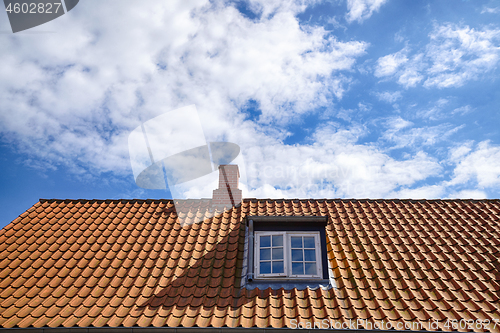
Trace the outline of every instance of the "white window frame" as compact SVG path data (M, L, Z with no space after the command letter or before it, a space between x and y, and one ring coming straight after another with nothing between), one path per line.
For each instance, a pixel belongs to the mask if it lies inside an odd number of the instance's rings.
M322 279L323 277L321 248L320 235L320 231L282 231L278 232L270 231L255 231L254 264L255 278L277 278L281 279L285 278L298 279ZM315 239L315 248L316 258L317 274L311 275L293 275L291 269L292 269L291 250L291 236L305 236L309 237L313 236ZM284 273L280 273L260 274L260 236L272 236L274 235L283 235L284 265Z

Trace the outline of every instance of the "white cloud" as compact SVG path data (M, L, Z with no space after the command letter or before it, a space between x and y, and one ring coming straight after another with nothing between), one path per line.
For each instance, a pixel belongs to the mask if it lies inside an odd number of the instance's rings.
M402 95L400 91L391 92L387 91L383 92L377 93L376 94L379 99L379 100L384 101L388 103L393 103L402 98Z
M412 56L410 61L408 61L404 67L399 73L398 83L407 88L415 86L422 81L424 77L421 73L423 68L423 64L422 60L424 55L420 53L419 54Z
M410 186L430 176L438 175L441 170L440 166L435 160L421 151L403 160L395 160L375 146L357 144L357 140L367 131L362 127L354 127L347 129L341 129L333 123L329 123L319 128L312 136L314 144L287 146L277 144L251 148L246 157L247 167L255 177L249 179L250 186L256 190L249 192L249 196L272 197L302 198L315 197L354 197L359 198L368 197L375 198L388 196L401 186ZM268 191L263 191L265 184L272 185Z
M395 198L414 199L435 199L442 198L445 193L445 188L441 185L429 185L427 186L423 186L413 189L407 188L403 188L398 191L392 193L389 197Z
M479 190L462 190L462 191L450 193L452 194L448 197L450 198L463 199L486 199L488 198L487 194L483 191Z
M482 188L491 188L500 186L500 147L495 145L491 145L489 141L484 141L479 143L475 149L472 148L472 142L467 142L466 144L459 146L451 153L450 160L455 166L452 178L448 185L461 185L471 182Z
M445 98L440 98L436 101L429 104L432 105L428 108L423 109L416 111L416 116L420 118L423 118L429 120L436 120L444 117L446 115L443 111L444 107L449 104L449 100Z
M457 114L464 115L469 113L473 111L473 109L470 105L466 105L461 107L460 107L453 110L452 113L453 114Z
M122 175L131 173L126 138L140 122L184 105L197 104L207 140L235 142L241 146L246 158L250 189L246 195L260 197L389 197L396 193L418 195L437 193L437 188L411 189L419 182L442 173L442 165L419 149L399 161L373 144L361 144L357 141L368 131L362 126L343 129L329 122L312 133L308 144L286 145L282 143L289 133L280 126L305 113L323 106L331 107L332 101L340 99L348 88L356 61L367 49L368 43L356 41L343 42L334 38L323 28L300 25L295 14L304 9L304 3L253 1L253 5L263 16L257 20L250 20L233 8L205 0L149 3L124 0L95 3L83 2L70 14L48 23L43 29L58 31L38 39L36 35L14 35L4 39L0 54L3 61L0 67L0 128L3 140L12 144L18 152L26 154L26 164L52 168L58 165L70 166L77 175L111 172ZM406 49L379 61L377 75L381 77L397 77L403 86L412 86L423 80L421 54L410 56ZM437 126L428 133L403 119L394 119L386 139L397 144L432 144L454 128ZM379 8L385 1L349 1L350 20L361 22ZM250 99L255 100L261 110L260 123L249 121L239 111ZM378 97L387 101L400 99L400 92L386 93ZM359 102L359 110L369 111L371 105ZM464 152L464 159L472 153Z
M448 124L442 124L435 126L422 127L418 128L413 127L413 123L405 120L400 117L392 117L387 120L385 124L388 129L382 134L381 138L395 144L390 148L393 149L407 147L415 149L420 149L421 146L430 146L435 144L440 141L445 140L450 136L460 130L464 125L454 127Z
M382 57L377 60L377 65L375 69L375 76L379 77L383 77L392 75L396 73L402 65L406 63L408 60L407 56L408 50L405 48L397 52L383 57Z
M303 12L308 6L313 5L320 2L320 0L289 0L285 1L281 0L248 0L250 10L260 15L264 18L268 18L276 13L281 12L287 12L296 13Z
M448 172L444 168L440 169L441 165L434 165L436 172L428 175L443 179L432 185L420 185L414 186L410 185L406 186L394 187L394 190L386 194L385 197L400 198L422 199L445 198L474 199L483 199L488 198L488 191L496 191L500 183L500 147L496 145L492 145L489 141L484 141L476 145L471 141L463 143L449 149L449 159L442 163L451 165L451 180L448 176ZM407 128L407 125L400 121L393 121L396 123L400 123L399 127Z
M328 24L332 25L334 29L338 29L347 30L347 28L346 26L341 24L335 16L331 16L326 19L326 24Z
M468 154L470 153L472 149L473 143L472 141L469 141L465 142L460 145L453 147L450 152L450 161L456 164Z
M375 12L379 10L379 8L388 0L347 0L347 4L348 12L346 16L346 20L350 23L357 20L359 24L360 23L365 20L369 18Z
M412 56L408 58L410 51L408 47L406 47L395 53L387 55L378 59L374 74L377 77L389 77L387 78L395 77L398 79L398 83L406 88L415 86L424 79L421 73L423 66L423 54L421 53Z
M434 166L437 171L429 175L444 179L432 185L406 186L394 187L394 190L385 194L385 197L400 198L422 199L445 198L474 199L483 199L488 198L488 190L496 191L500 183L500 147L496 145L492 145L489 141L484 141L476 145L471 141L469 141L449 149L449 159L443 162L447 163L452 166L451 179L447 179L447 173L437 165ZM401 121L399 127L407 128L407 126Z
M404 32L404 27L403 29L395 33L394 38L395 41L397 42L401 42L405 41L406 38Z
M429 76L423 86L430 87L436 86L440 88L454 86L462 86L466 80L477 79L479 75L485 73L494 68L498 61L500 56L500 29L493 29L475 30L467 26L461 27L450 24L440 26L430 34L431 43L427 47L426 55L431 61L432 65L427 71Z
M378 59L374 74L377 77L392 77L405 87L413 87L423 81L423 86L429 88L434 87L441 88L462 86L466 81L479 79L483 75L495 69L500 57L500 29L487 29L477 30L469 27L452 24L444 24L436 27L429 35L430 41L425 48L425 52L420 52L410 57L408 47L404 47L401 51L387 55Z
M4 38L1 50L0 83L0 129L17 150L51 165L67 165L77 172L87 168L94 173L111 171L120 174L129 172L127 136L140 122L185 105L196 104L204 125L205 134L209 140L230 139L243 146L281 140L286 134L281 130L246 122L237 110L251 99L256 100L262 112L261 121L268 124L283 124L301 114L341 97L350 81L349 73L359 56L365 52L367 44L355 41L343 42L331 37L320 27L301 26L294 15L305 5L301 3L275 5L261 2L263 12L272 11L272 15L252 22L234 8L206 0L169 2L110 1L92 4L82 2L72 13L44 25L44 29L58 31L40 38L20 34Z
M386 125L389 129L390 132L396 132L401 130L405 128L412 127L413 123L409 121L407 121L398 116L399 117L394 117L390 118L386 121Z
M481 14L486 13L491 13L493 14L500 13L500 7L496 7L492 8L493 7L488 7L484 6L482 12L481 10Z

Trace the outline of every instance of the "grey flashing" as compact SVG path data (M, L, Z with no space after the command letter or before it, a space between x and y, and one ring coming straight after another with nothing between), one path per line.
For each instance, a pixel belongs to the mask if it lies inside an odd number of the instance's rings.
M329 284L336 290L338 290L335 279L334 272L333 268L332 268L330 260L327 257L328 270Z
M326 223L329 217L325 216L247 216L247 221L253 220L255 222L321 222Z
M333 287L328 279L318 280L304 280L302 281L297 279L279 280L274 279L268 281L264 279L255 280L247 282L246 287L247 290L251 290L257 288L264 290L270 288L273 290L278 290L282 288L286 290L293 290L291 289L303 290L307 289L314 290L321 288L324 290L328 290Z
M245 228L244 253L242 272L241 284L240 288L245 288L247 283L248 276L248 260L249 262L248 253L249 232L249 228L247 225Z
M254 277L254 229L253 220L249 220L248 223L248 274L247 281L252 281Z

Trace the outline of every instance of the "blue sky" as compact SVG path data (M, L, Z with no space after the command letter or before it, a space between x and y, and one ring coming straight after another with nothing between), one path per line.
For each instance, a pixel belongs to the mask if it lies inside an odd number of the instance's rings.
M411 1L377 0L286 1L273 0L229 1L136 1L120 0L96 1L82 0L70 13L36 28L12 35L5 11L0 14L0 146L1 228L42 198L170 198L170 191L141 189L135 185L127 143L129 133L143 122L167 112L193 103L197 108L206 140L238 143L244 158L247 178L243 197L276 198L498 198L500 194L500 78L500 1ZM196 195L209 198L209 190Z

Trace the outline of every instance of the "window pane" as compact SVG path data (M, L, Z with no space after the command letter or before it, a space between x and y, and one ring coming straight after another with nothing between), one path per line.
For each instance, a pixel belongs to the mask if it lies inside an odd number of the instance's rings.
M303 261L303 250L301 249L292 249L292 261Z
M272 246L275 247L283 246L283 236L281 235L273 235L272 238Z
M284 266L283 261L273 261L272 264L272 273L284 273Z
M289 234L279 234L259 236L258 250L259 258L258 266L260 274L266 275L271 274L286 275L290 274L295 276L314 275L318 275L318 264L316 256L318 249L316 249L316 236L313 236L312 233L304 234L293 233ZM287 260L287 267L289 267L285 273L285 260ZM287 237L286 241L287 245L285 247L285 237ZM288 241L290 241L290 248L288 248ZM285 259L285 250L287 252Z
M316 261L315 249L305 249L304 252L305 261Z
M271 262L261 262L260 265L260 274L270 274L271 272Z
M315 244L314 237L304 237L304 248L315 248Z
M260 260L271 260L271 249L260 249Z
M302 248L302 237L298 237L294 236L296 237L291 237L291 244L292 248Z
M260 247L271 247L271 243L270 238L272 237L268 236L261 236L260 239Z
M304 274L304 270L303 263L301 262L293 262L292 265L292 274L295 275L302 275Z
M272 259L275 260L283 260L283 248L273 248L272 251Z
M316 267L316 263L307 263L306 261L305 266L305 274L309 275L313 275L317 274Z

